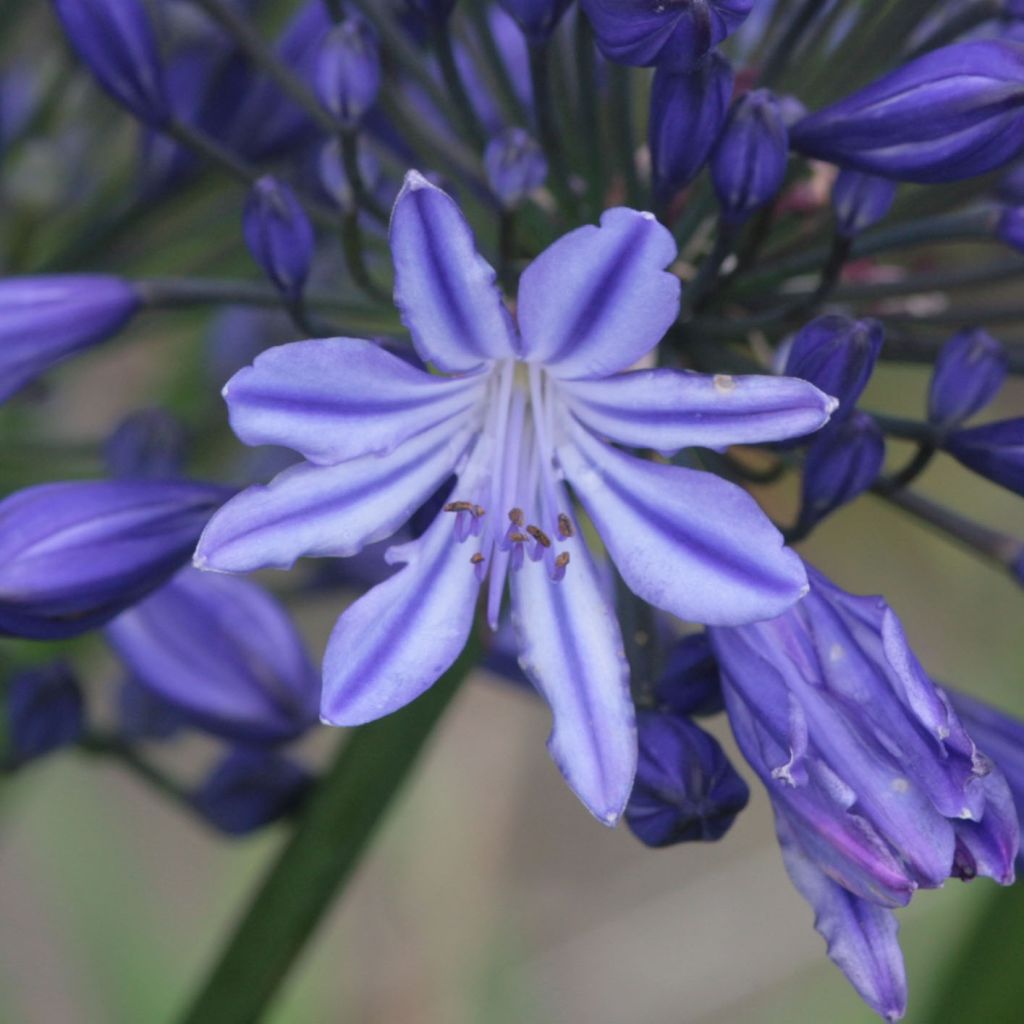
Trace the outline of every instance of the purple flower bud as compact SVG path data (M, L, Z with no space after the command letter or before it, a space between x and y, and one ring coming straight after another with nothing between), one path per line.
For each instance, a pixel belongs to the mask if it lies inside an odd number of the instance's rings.
M790 348L784 371L786 375L798 377L813 383L821 390L839 400L839 406L825 430L834 429L843 418L851 412L868 382L883 344L884 337L881 323L872 319L854 320L840 315L826 315L817 318L806 325L797 333Z
M669 653L664 670L655 687L655 697L660 706L678 715L698 715L719 713L723 709L719 671L706 633L697 633L685 637L677 643Z
M43 667L26 670L12 675L7 688L7 730L11 762L18 764L40 757L77 741L84 729L84 703L79 683L64 662L54 662Z
M961 330L947 342L938 355L931 382L928 401L928 417L930 422L943 428L956 426L975 414L992 401L1004 382L1008 371L1008 359L1006 351L997 340L981 328Z
M376 101L381 82L381 72L378 40L373 28L363 17L354 14L347 17L328 32L321 44L315 71L315 84L317 93L324 106L344 127L353 128L359 124L364 114Z
M83 274L16 277L0 280L0 401L4 400L54 365L84 349L105 340L120 330L138 309L140 301L134 286L113 276Z
M243 232L246 244L254 259L289 301L295 302L299 299L311 266L314 248L314 234L312 226L296 196L290 187L267 174L257 181L250 192L245 207L243 219Z
M718 742L701 728L684 717L652 711L641 711L637 717L639 756L635 785L624 815L629 828L640 841L651 847L662 847L688 841L713 841L722 838L749 800L749 788L732 766Z
M882 220L889 211L895 198L897 186L893 181L850 169L842 169L833 186L831 198L838 233L849 240Z
M23 489L0 502L0 633L44 640L75 636L102 625L169 578L189 557L207 520L230 493L223 488L205 484L153 481L104 480L51 483Z
M711 160L712 181L725 219L734 222L743 221L753 212L774 198L783 185L788 157L788 135L777 97L767 89L758 89L744 95L732 106Z
M216 766L193 797L193 806L211 826L231 836L242 836L257 830L296 810L309 791L313 778L305 768L294 761L276 753L259 749L237 748L228 753Z
M510 127L490 141L484 155L484 166L489 186L504 207L512 209L521 204L531 192L542 184L547 176L548 164L541 146L522 128Z
M107 440L104 446L104 458L111 476L126 479L172 480L181 477L185 457L186 437L184 426L174 415L164 409L154 408L133 413L124 419Z
M819 521L839 507L852 501L870 487L877 479L884 463L885 451L884 436L873 417L855 410L833 429L827 430L813 440L808 450L804 470L800 526L807 527Z
M607 58L618 63L639 66L656 65L674 70L690 68L735 30L745 20L753 5L753 0L581 0L583 10L591 21L599 47Z
M1024 416L957 431L944 438L943 448L969 469L1018 494L1024 495Z
M570 4L571 0L497 0L500 5L518 24L527 38L533 43L542 44L547 40Z
M186 723L181 711L130 676L123 680L117 695L117 704L119 731L126 738L132 740L166 740L172 738Z
M660 200L665 201L692 181L706 163L718 139L727 116L733 88L733 72L728 60L713 52L691 71L674 72L662 67L655 72L652 88L648 135L655 189Z
M1018 206L1007 206L1003 208L996 226L996 234L1000 241L1019 252L1024 253L1024 205Z
M80 58L87 64L99 83L112 97L145 123L153 127L165 125L173 116L155 36L145 6L140 0L53 0L57 15L69 40Z
M320 682L310 663L302 641L286 612L266 591L247 580L222 575L204 574L188 567L170 582L107 625L105 636L137 680L183 712L191 722L216 735L239 741L278 742L299 736L318 720Z
M790 131L793 147L808 156L900 180L929 183L952 181L985 173L1009 161L1024 149L1024 45L989 39L953 45L930 52L850 96L804 119Z

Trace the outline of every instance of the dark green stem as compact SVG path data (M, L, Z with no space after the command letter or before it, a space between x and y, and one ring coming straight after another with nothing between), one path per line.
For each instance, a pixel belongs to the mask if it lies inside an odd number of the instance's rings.
M505 290L510 294L514 294L515 278L516 232L516 211L509 209L505 209L500 213L499 228L499 277Z
M618 154L623 173L628 204L636 209L645 209L648 205L643 196L636 164L636 146L634 130L630 68L612 62L608 69L610 80L610 115L613 128L613 145Z
M680 316L680 320L685 321L695 312L699 312L707 303L716 289L719 279L719 272L723 264L733 250L737 235L738 227L720 218L713 248L706 258L700 264L697 275L684 291Z
M798 4L790 15L788 22L780 33L771 49L765 56L758 84L764 86L772 86L786 67L803 35L820 12L822 7L822 0L804 0Z
M909 61L929 51L956 41L961 36L984 23L997 17L1002 7L1000 0L967 0L960 9L939 26L914 49L905 55L904 60Z
M576 198L570 188L564 149L562 145L555 115L555 106L551 91L548 63L548 49L546 45L531 43L529 47L529 62L539 140L548 159L550 171L548 180L562 210L575 219L577 208Z
M916 451L909 461L899 470L893 474L878 481L877 487L879 491L892 492L899 491L906 487L920 476L931 462L937 450L933 442L927 441L919 443Z
M381 222L388 221L388 213L381 205L367 187L359 165L359 141L357 133L351 130L342 130L339 135L339 141L344 169L357 207L364 209Z
M916 441L923 446L927 445L934 446L937 441L936 431L929 423L876 413L871 413L873 417L882 431L888 436L906 440Z
M82 738L77 745L86 754L114 759L126 767L152 787L180 806L191 809L191 801L186 788L165 774L140 753L136 748L118 736L101 734L91 734Z
M578 113L583 139L589 200L594 212L599 213L603 206L603 199L606 188L603 149L598 99L594 37L589 21L584 15L576 18L575 49L577 80Z
M486 135L480 123L456 63L451 35L447 26L441 25L433 25L432 40L444 82L462 130L478 152L483 150L486 143Z

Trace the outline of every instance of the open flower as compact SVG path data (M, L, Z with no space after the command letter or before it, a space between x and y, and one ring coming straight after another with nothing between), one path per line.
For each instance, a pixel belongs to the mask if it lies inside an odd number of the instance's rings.
M491 628L496 627L508 581L522 666L553 709L551 753L571 786L597 818L613 824L626 804L636 767L637 742L621 633L585 543L568 481L627 585L642 599L687 620L733 625L778 615L805 593L804 567L748 494L714 475L634 457L607 442L671 452L690 445L717 446L803 435L824 423L835 403L809 383L788 378L708 376L662 370L621 373L652 349L678 314L680 281L664 269L677 254L671 235L649 214L618 208L555 242L522 275L515 324L455 202L412 171L395 205L391 228L397 301L420 357L447 376L424 373L367 341L335 338L300 342L269 349L225 388L233 429L245 443L286 445L308 460L230 500L211 520L196 553L198 567L235 572L290 566L299 555L352 555L368 543L389 536L453 473L456 477L447 503L421 538L388 550L387 561L406 566L349 607L332 633L325 656L322 716L329 724L356 725L390 713L422 693L452 664L466 642L482 586Z

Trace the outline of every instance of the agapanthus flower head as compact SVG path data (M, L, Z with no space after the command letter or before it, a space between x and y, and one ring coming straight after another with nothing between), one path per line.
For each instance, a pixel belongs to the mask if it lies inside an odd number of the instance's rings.
M1024 495L1024 416L954 431L943 438L943 448L965 466L982 476L1018 494Z
M581 0L582 8L592 23L599 46L608 59L627 65L648 66L656 65L673 70L690 69L711 50L737 29L751 11L753 0Z
M78 680L66 663L60 661L14 673L6 685L6 706L2 711L6 716L7 755L12 764L19 765L50 753L79 739L85 727L84 701Z
M625 812L625 820L635 836L648 846L662 847L690 841L713 841L722 838L749 800L749 790L714 737L684 716L645 709L637 715L639 754L635 784Z
M952 181L985 173L1004 164L1024 150L1024 45L1000 40L982 40L951 45L925 54L846 98L808 116L792 128L790 138L794 148L805 155L898 180L928 183Z
M317 60L314 81L318 96L326 109L346 128L355 128L376 100L381 85L381 72L379 46L376 32L368 21L359 14L351 13L324 35Z
M295 193L287 184L268 175L259 179L250 191L243 214L243 232L246 244L253 258L288 300L294 302L301 294L312 263L315 238L312 225Z
M540 145L523 128L513 127L504 131L489 142L484 155L484 165L489 187L505 208L514 208L523 202L530 192L542 185L548 174L548 162Z
M784 183L788 156L788 135L777 96L768 89L758 89L744 95L734 103L719 137L711 161L711 177L724 219L740 223L756 210L775 198Z
M92 72L101 86L116 100L143 122L154 127L161 127L172 119L171 101L165 82L163 68L152 25L144 3L140 0L53 0L55 9L70 42L79 56Z
M170 480L182 478L187 444L186 431L181 421L166 409L153 408L138 411L129 415L113 431L104 446L104 458L110 475L116 478Z
M14 277L0 280L0 402L6 399L56 364L116 334L132 317L141 304L139 294L130 283L114 276L86 274Z
M497 0L500 5L518 24L531 43L542 44L548 39L572 1L570 0Z
M383 716L418 696L450 666L466 642L480 591L486 588L487 620L496 628L508 584L523 666L554 712L551 752L577 794L602 821L615 822L626 803L635 768L636 742L621 635L565 487L568 480L628 586L648 602L689 621L742 622L778 613L798 598L806 585L802 565L747 493L713 475L636 458L608 442L672 452L688 445L714 446L806 434L825 423L834 401L806 382L768 377L716 377L663 370L624 372L651 349L679 313L680 281L665 270L677 253L671 234L650 215L619 207L554 242L522 274L514 322L454 200L411 171L393 212L390 238L396 273L395 298L420 357L446 376L426 374L368 341L332 338L297 343L269 350L229 382L225 394L234 431L248 444L280 444L298 450L308 461L232 500L211 520L197 551L197 566L236 572L267 566L288 567L301 555L349 555L392 534L454 473L449 499L422 537L388 550L387 561L404 566L342 614L325 652L322 718L333 724L356 724Z
M831 197L832 206L836 221L836 229L842 237L849 239L873 226L885 217L894 202L897 186L892 180L846 168L840 171L833 186Z
M993 400L1005 381L1008 370L1008 358L1005 348L992 335L980 328L963 329L948 340L938 355L930 384L928 400L928 417L930 422L945 429L958 425L980 411Z
M705 165L717 141L728 114L733 87L733 72L728 60L713 52L691 70L672 71L662 67L655 72L652 87L648 134L655 191L663 202L691 182Z

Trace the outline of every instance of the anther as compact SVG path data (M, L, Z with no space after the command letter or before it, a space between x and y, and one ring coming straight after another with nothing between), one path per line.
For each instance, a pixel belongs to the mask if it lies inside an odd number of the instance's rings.
M552 569L550 573L550 577L553 582L559 582L564 578L567 567L570 561L570 556L568 552L561 552L555 559Z
M526 534L517 531L509 533L507 538L510 543L524 543L528 540Z
M526 526L526 531L538 544L544 548L550 548L552 543L549 537L541 529L536 526L531 524Z
M479 505L466 501L460 501L447 502L443 507L443 511L447 512L460 513L462 512L471 513L474 517L479 518L485 514L485 510Z
M563 539L567 539L573 537L575 532L573 525L568 515L564 513L559 513L557 518L559 535Z
M523 527L525 523L525 516L523 510L517 507L513 507L508 514L509 520L516 526Z
M470 561L474 568L475 575L478 581L482 583L485 577L486 571L486 559L482 553L476 552L471 556Z
M480 552L476 552L470 557L470 562L475 565L479 565L485 561L484 555Z

